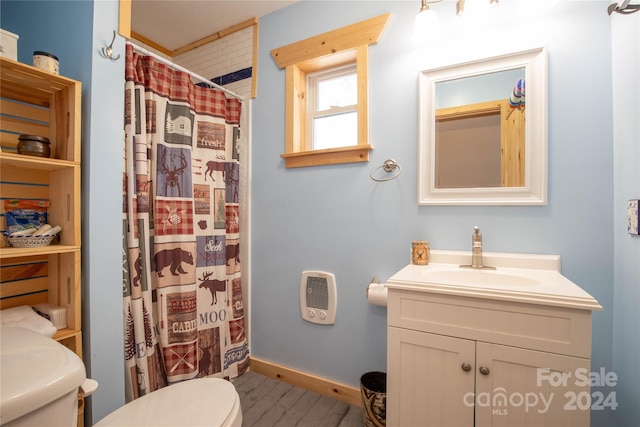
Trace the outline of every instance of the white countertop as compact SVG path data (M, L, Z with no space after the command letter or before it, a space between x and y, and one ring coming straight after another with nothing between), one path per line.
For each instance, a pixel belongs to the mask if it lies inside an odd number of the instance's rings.
M602 307L592 296L560 273L560 257L556 255L484 253L484 265L494 266L497 270L484 270L460 268L460 265L470 264L471 252L432 250L429 264L424 266L410 264L393 275L386 283L386 288L500 300L601 311Z

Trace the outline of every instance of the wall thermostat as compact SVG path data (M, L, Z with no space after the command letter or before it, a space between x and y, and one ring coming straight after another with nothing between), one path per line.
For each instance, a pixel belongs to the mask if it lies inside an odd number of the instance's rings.
M320 324L334 324L336 312L336 287L335 276L331 273L319 271L303 271L301 278L300 289L300 301L302 318L307 321Z

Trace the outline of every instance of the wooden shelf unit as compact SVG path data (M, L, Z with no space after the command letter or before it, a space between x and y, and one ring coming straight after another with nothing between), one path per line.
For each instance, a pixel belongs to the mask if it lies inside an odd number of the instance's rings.
M0 239L0 309L48 302L67 309L67 328L58 331L53 338L60 342L82 357L81 312L81 208L80 190L81 170L81 82L43 71L31 66L5 58L0 58L0 175L0 230L6 230L4 199L36 199L49 201L48 214L49 224L62 226L60 237L47 247L19 248L10 247L4 235ZM51 142L51 159L18 154L16 149L19 134L33 134L47 137Z

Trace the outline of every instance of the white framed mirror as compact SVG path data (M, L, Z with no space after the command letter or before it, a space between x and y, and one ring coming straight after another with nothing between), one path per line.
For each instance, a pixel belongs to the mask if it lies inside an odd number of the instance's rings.
M419 146L418 205L545 205L547 201L547 52L543 46L531 49L423 69L419 75Z

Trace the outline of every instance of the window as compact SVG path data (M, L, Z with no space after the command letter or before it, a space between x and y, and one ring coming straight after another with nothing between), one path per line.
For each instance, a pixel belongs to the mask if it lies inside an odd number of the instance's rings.
M315 150L328 149L356 145L358 140L357 129L357 77L355 64L344 67L335 68L308 75L308 81L309 95L307 125L307 141L310 145L309 150Z
M280 68L285 68L286 90L285 153L281 155L287 168L320 165L368 161L372 147L369 143L368 126L368 45L377 42L390 16L386 14L272 50L272 56Z

